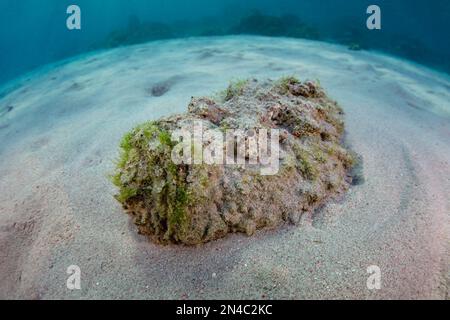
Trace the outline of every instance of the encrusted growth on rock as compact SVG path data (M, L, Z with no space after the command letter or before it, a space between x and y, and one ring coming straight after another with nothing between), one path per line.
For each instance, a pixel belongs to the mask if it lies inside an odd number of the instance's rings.
M121 143L121 154L113 180L119 191L116 198L133 218L140 232L161 243L181 243L191 245L205 242L220 238L231 232L243 232L251 235L258 229L275 227L286 221L297 223L303 214L310 213L330 198L343 193L352 181L349 173L354 161L354 155L341 144L344 130L342 109L333 101L329 99L318 83L308 81L302 82L293 77L287 77L277 81L240 81L232 83L220 98L193 98L186 114L177 115L141 125L126 134ZM280 169L277 175L263 176L259 174L258 165L241 165L173 164L171 155L175 142L171 141L171 131L181 128L191 130L193 120L201 121L204 127L223 130L234 129L256 130L273 128L280 130Z

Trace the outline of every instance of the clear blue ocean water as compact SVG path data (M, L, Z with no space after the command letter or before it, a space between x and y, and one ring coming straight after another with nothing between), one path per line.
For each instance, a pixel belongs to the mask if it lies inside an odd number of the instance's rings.
M340 43L356 50L379 50L424 64L445 72L450 72L450 0L319 0L216 0L111 0L107 1L93 0L1 0L0 5L0 81L1 84L37 67L88 51L168 38L237 34L259 34L273 36L287 36ZM66 26L66 8L73 3L81 8L82 30L68 30ZM367 6L375 4L381 8L382 30L368 30L366 26Z

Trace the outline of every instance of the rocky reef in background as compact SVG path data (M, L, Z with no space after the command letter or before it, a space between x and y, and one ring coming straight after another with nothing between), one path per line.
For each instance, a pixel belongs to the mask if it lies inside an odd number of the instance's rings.
M276 16L265 15L258 12L252 14L241 19L241 21L235 26L230 29L230 34L246 34L270 36L281 36L297 38L314 39L320 39L320 35L318 30L304 23L296 15L283 15L278 17Z
M138 17L130 15L127 28L116 30L110 33L106 39L96 47L102 48L104 47L111 48L128 45L143 43L151 41L174 38L176 34L171 26L163 23L153 22L141 22Z
M450 70L449 60L445 52L437 52L428 47L417 37L401 35L402 34L379 32L371 32L366 28L364 19L346 17L335 21L333 28L326 28L306 23L299 17L292 14L276 15L264 14L256 9L238 18L223 19L219 17L211 17L194 20L177 21L169 24L157 22L142 22L135 16L130 16L128 26L110 33L105 39L93 45L92 49L110 48L141 43L158 40L199 36L253 35L280 37L286 37L326 41L347 46L349 50L379 50L404 57L411 60L448 71Z
M187 113L172 116L139 125L124 136L120 146L121 154L112 180L119 190L116 198L134 221L140 233L159 243L173 243L193 245L217 239L235 231L251 235L259 229L276 227L286 222L298 223L303 215L309 214L329 200L344 193L352 182L350 173L357 157L342 143L344 131L343 111L336 102L329 98L317 82L302 82L293 77L287 77L276 81L269 80L262 82L255 80L238 81L231 83L225 91L213 97L192 98ZM226 131L232 129L243 129L249 136L263 129L279 129L279 171L273 175L260 175L261 164L174 164L172 154L176 143L170 137L174 130L184 129L192 133L194 122L200 122L205 128ZM202 141L204 148L212 141ZM251 156L245 153L246 161Z
M216 36L246 34L248 35L281 36L310 39L319 39L320 35L317 29L304 23L296 15L289 15L275 16L263 14L258 11L255 11L234 22L228 21L224 22L216 18L207 19L205 18L198 21L181 21L170 24L151 22L142 22L135 16L130 16L127 27L110 33L102 42L97 44L94 48L110 48L133 44L144 43L149 41L192 36Z

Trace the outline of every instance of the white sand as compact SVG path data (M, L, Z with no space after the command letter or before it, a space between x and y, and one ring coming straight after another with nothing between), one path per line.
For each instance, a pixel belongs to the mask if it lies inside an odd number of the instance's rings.
M391 298L448 298L450 218L450 79L445 75L389 57L363 52L351 52L342 47L309 41L252 37L209 38L157 42L80 57L68 63L47 67L11 84L17 88L0 99L0 116L7 106L14 107L0 117L0 298L147 298L359 298L368 299ZM353 187L342 202L329 204L311 220L305 220L300 227L286 226L276 230L260 232L254 237L236 235L199 247L158 246L137 235L135 228L111 195L116 191L105 176L111 172L120 137L135 124L172 113L185 111L191 96L209 94L225 87L232 78L274 78L293 73L304 79L317 79L345 109L349 143L364 159L365 184ZM377 264L382 270L382 288L372 292L366 288L366 267ZM82 291L66 289L67 267L73 264L80 266ZM168 80L173 84L169 92L160 97L152 97L148 90L156 83Z

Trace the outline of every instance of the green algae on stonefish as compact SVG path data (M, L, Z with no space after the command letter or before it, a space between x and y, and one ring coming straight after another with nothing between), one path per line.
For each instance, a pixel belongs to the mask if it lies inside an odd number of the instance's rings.
M242 232L252 236L256 230L276 227L286 222L298 223L302 216L311 213L327 201L346 192L351 182L350 170L355 163L355 156L342 142L344 133L343 112L336 102L330 99L318 83L309 81L302 82L293 77L286 77L276 81L265 81L249 80L232 82L226 90L212 97L192 98L186 113L171 116L139 125L124 136L120 144L121 154L111 181L119 188L116 198L134 221L140 233L159 243L173 243L193 245L217 239L234 232ZM261 174L262 163L250 163L251 154L245 149L243 162L236 163L176 162L173 158L173 153L179 141L174 140L173 132L177 130L193 131L196 123L209 130L224 132L237 129L248 134L269 131L277 132L277 171L273 174ZM212 141L201 140L200 146L191 146L194 154L198 148L205 150ZM225 155L230 144L225 141L221 147ZM246 146L251 142L245 135Z

